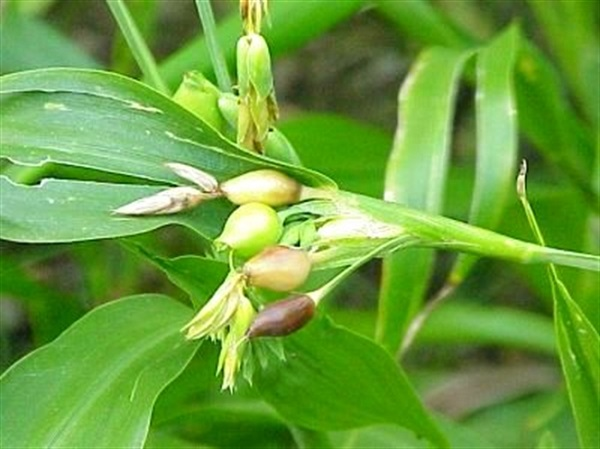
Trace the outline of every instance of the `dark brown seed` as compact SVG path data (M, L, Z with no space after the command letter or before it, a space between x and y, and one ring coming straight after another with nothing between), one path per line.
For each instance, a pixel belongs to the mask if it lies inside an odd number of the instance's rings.
M315 308L315 303L308 295L295 295L286 299L270 304L258 313L248 330L246 334L248 338L286 336L298 330L308 323L314 314Z

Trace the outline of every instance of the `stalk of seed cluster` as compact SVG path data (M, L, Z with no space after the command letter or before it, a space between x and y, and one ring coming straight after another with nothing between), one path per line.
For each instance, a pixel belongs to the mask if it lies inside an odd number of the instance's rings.
M399 248L408 244L412 239L408 236L403 236L391 240L379 245L340 273L324 285L317 289L306 293L292 295L282 300L271 303L258 312L246 332L246 336L250 339L265 337L279 337L288 335L299 330L310 322L320 301L361 265L382 252Z

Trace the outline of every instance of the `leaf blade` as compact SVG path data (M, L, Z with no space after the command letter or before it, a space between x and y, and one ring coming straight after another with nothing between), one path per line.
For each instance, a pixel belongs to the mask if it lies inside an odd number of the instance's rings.
M447 447L446 439L423 407L404 373L383 349L370 340L333 325L327 320L319 319L303 330L285 340L287 360L276 366L270 365L265 371L261 371L255 379L258 388L263 397L275 407L282 416L296 424L316 430L331 430L363 426L376 423L394 423L407 428L425 437L440 447Z
M187 365L198 345L186 343L178 330L190 316L190 310L161 295L140 295L110 303L91 312L71 327L54 342L28 355L3 374L1 381L3 431L1 437L3 447L142 447L148 428L152 406L158 394Z
M79 69L45 69L2 76L3 112L3 131L0 143L0 156L9 158L15 162L33 165L51 161L137 177L154 181L181 184L181 180L163 165L168 162L179 162L202 168L221 180L252 170L267 166L287 172L307 185L335 185L318 172L285 164L248 152L228 141L191 113L161 94L136 81L113 73Z
M72 242L125 236L147 232L169 224L180 224L189 227L207 239L217 235L232 206L222 201L215 201L202 205L187 213L139 218L112 215L112 211L117 207L142 197L158 192L162 188L151 186L114 184L64 180L47 180L38 186L25 186L14 183L4 176L0 176L0 235L3 239L20 242L44 243Z
M394 144L388 163L386 175L385 196L386 201L400 202L410 207L433 213L441 213L448 164L454 100L462 67L472 52L433 48L422 54L403 85L399 95L399 121ZM409 321L421 303L432 268L433 254L430 250L418 249L403 251L387 259L383 265L379 314L377 326L377 338L387 350L396 351Z
M477 82L476 105L477 135L477 157L474 188L469 219L469 223L489 229L493 229L497 227L508 202L513 186L513 180L517 159L517 129L515 96L513 82L513 72L516 61L519 34L516 26L512 26L477 53ZM474 256L460 255L450 276L451 282L458 283L465 277L473 264L477 260Z

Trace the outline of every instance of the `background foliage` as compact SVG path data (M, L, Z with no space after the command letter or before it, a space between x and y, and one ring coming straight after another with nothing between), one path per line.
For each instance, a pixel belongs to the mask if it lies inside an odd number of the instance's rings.
M427 447L420 434L441 447L448 439L452 447L597 447L598 441L600 290L597 273L560 267L560 280L549 281L545 268L424 249L411 249L360 270L325 301L322 315L304 331L284 341L289 361L259 372L253 386L243 385L235 395L220 392L214 373L217 352L211 344L185 344L177 331L193 312L182 304L202 304L219 284L226 269L220 262L205 258L210 239L217 235L231 207L220 201L187 214L143 220L107 219L102 212L180 181L161 166L166 158L197 164L223 179L259 166L274 165L315 186L331 182L319 173L244 154L164 96L124 77L97 72L52 70L2 77L1 279L2 447L90 445L140 447ZM517 160L524 156L530 161L529 197L549 246L599 254L599 5L595 2L362 1L358 0L299 2L272 0L272 27L265 32L274 58L278 97L284 114L279 126L294 145L305 166L329 176L344 190L386 199L472 223L530 242L531 232L513 189ZM1 74L51 67L100 68L139 78L138 68L103 1L11 1L2 3ZM186 70L197 69L212 77L211 64L192 2L126 2L144 37L159 60L159 73L173 92ZM216 1L217 35L233 74L234 48L241 29L235 2ZM406 349L400 347L414 318L442 292L445 297Z

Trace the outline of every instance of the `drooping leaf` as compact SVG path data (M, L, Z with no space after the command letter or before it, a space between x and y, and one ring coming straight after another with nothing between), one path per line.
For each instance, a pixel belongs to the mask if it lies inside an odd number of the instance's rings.
M516 110L513 83L513 73L519 36L517 27L512 26L480 51L477 56L477 85L476 102L477 112L476 116L477 132L477 170L469 219L470 223L489 229L495 229L498 225L513 190L517 153L517 131ZM458 283L463 279L476 259L471 256L460 255L450 277L453 282Z
M190 317L191 311L168 297L157 295L140 295L120 300L95 309L71 327L55 341L33 352L6 371L0 379L2 406L0 413L2 428L0 439L2 447L142 447L148 430L152 408L158 394L184 369L196 350L198 344L186 342L179 330Z
M450 153L450 139L455 97L463 65L472 52L451 50L442 48L432 48L421 55L405 81L399 95L398 125L394 145L387 167L384 199L432 213L441 213ZM380 314L377 327L377 339L390 351L396 351L406 327L423 299L433 262L433 252L420 249L404 251L384 261L380 302Z
M519 125L526 137L546 159L565 175L587 195L590 204L593 208L598 202L598 190L593 190L598 176L589 178L593 171L589 168L597 166L596 136L578 116L564 91L563 85L552 63L529 40L523 40L516 68L516 80L517 108L519 112ZM383 0L378 5L377 10L390 19L400 33L407 34L422 45L442 45L457 49L472 48L482 43L475 33L457 21L443 16L425 0L417 0L408 2L390 2ZM595 84L592 88L593 92L585 102L595 107L594 97L597 93L597 70L590 70L597 55L590 56L584 67L589 67L584 75L586 84ZM576 23L567 23L563 20L574 15L568 14L559 19L560 24L574 30L572 34L578 34L582 28ZM588 9L590 5L580 6L568 3L567 9ZM587 16L583 21L586 29L591 20ZM578 54L591 53L579 51ZM592 48L595 43L589 42Z
M271 362L265 370L261 370L255 377L256 384L264 398L275 407L282 416L294 424L317 430L337 430L383 423L393 423L409 429L440 447L447 447L446 439L425 410L404 373L387 353L372 341L332 324L327 319L317 319L305 329L284 340L287 360L279 363Z

